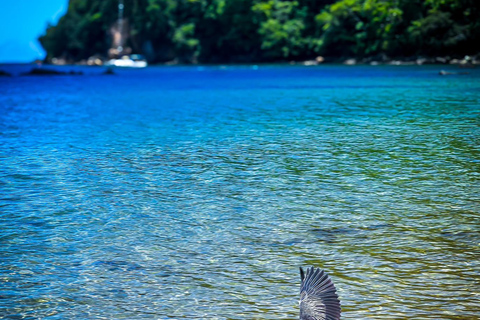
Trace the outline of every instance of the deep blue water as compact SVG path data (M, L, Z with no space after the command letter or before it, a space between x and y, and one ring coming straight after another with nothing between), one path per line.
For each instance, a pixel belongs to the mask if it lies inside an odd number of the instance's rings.
M480 302L480 69L470 69L468 75L438 76L439 67L339 66L150 67L142 70L117 70L116 76L101 75L101 68L65 67L85 71L84 76L20 77L30 66L0 66L16 76L0 79L0 319L298 319L299 266L314 265L326 269L337 286L345 319L479 319Z

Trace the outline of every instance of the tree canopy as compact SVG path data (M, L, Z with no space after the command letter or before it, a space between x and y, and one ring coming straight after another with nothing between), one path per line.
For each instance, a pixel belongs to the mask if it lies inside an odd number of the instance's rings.
M144 53L151 62L166 62L174 59L183 63L203 62L208 63L268 62L312 59L319 55L334 59L353 57L363 58L385 56L393 58L419 56L461 56L480 53L480 1L475 0L266 0L124 0L125 8L124 15L129 35L127 44L136 53ZM118 0L70 0L68 10L55 26L50 25L39 39L47 54L47 59L61 57L71 61L77 61L95 55L105 56L112 43L111 30L118 18Z

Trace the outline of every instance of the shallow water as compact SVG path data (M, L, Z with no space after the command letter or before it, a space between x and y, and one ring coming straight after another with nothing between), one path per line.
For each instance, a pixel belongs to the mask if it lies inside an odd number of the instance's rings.
M480 315L480 185L480 69L471 69L469 75L438 76L439 67L349 67L337 66L303 67L154 67L141 70L119 70L115 76L103 76L98 68L83 68L84 76L22 77L0 78L0 319L298 319L299 266L315 265L326 269L336 284L342 304L342 319L478 319ZM26 66L1 66L16 75L30 68Z

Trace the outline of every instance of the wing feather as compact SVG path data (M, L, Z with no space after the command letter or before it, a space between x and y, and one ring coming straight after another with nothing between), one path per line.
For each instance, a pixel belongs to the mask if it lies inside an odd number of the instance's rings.
M304 272L301 267L300 270L302 282L300 290L300 320L340 320L341 310L340 302L336 293L336 289L333 283L327 274L322 269L310 267Z

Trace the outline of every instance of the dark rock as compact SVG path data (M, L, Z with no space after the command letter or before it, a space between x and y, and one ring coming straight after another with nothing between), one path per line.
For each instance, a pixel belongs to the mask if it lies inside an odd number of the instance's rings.
M468 72L451 72L443 70L442 69L439 73L439 75L445 76L446 75L467 75L470 73Z
M0 76L12 77L10 76L13 76L9 73L5 71L1 70L0 71Z
M27 76L34 75L39 75L43 76L54 75L83 75L83 71L76 71L72 70L67 73L68 72L59 71L51 69L39 68L33 68L30 72L22 74Z
M101 74L108 75L114 75L115 73L113 69L114 68L108 68Z
M25 75L63 75L67 73L63 72L62 72L50 69L37 68L33 68L30 72L22 74Z

